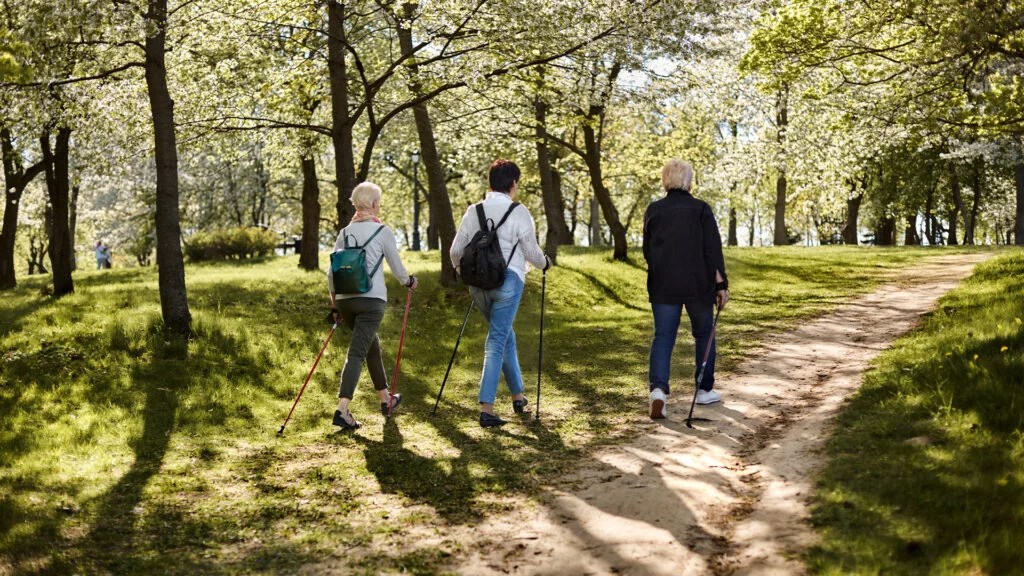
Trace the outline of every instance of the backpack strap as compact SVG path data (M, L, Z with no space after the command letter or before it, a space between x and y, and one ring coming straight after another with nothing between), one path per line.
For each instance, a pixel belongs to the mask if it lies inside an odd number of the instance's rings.
M385 227L383 224L377 228L377 229L366 241L363 245L363 247L367 246ZM384 258L384 254L382 249L382 253L377 263L374 267L370 273L371 278L376 274L382 263Z
M505 222L512 212L520 203L516 202L513 202L495 228L495 230L505 223ZM517 240L514 246L506 263L506 268L510 263L512 258L518 246L519 241Z

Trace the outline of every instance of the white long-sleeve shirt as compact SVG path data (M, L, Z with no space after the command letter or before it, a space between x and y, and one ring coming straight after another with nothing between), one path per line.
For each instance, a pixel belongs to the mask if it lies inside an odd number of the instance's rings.
M365 247L367 272L370 272L380 259L382 255L392 273L403 285L408 284L409 275L399 256L395 238L390 228L377 222L369 221L362 221L350 224L340 232L334 246L334 252L341 250L345 247L344 236L349 235L349 244L363 246L379 227L384 226L380 233ZM363 297L375 298L387 301L387 292L382 264L372 276L372 287L370 291L360 294L336 294L336 299ZM335 294L332 270L328 267L327 276L329 293Z
M534 220L525 206L521 205L515 208L497 232L499 243L504 257L508 264L508 270L514 271L525 283L526 261L542 270L547 264L547 259L537 240ZM469 207L462 219L450 250L450 257L454 266L458 267L464 251L469 242L480 227L475 205ZM513 201L507 193L491 191L486 194L483 204L486 219L492 220L495 226L499 223Z

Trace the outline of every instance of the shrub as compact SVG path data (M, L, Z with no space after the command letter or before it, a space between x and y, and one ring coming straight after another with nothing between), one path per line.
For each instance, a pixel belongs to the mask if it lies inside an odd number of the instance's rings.
M198 232L191 237L185 245L185 255L192 261L199 261L221 259L241 259L269 255L280 241L277 234L269 230L252 227L237 227L203 232Z

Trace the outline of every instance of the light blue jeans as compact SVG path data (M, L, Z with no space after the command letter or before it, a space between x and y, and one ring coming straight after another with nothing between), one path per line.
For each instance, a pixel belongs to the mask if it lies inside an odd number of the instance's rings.
M525 285L516 273L507 271L502 285L496 289L486 290L474 287L469 288L472 299L489 323L489 330L485 344L484 362L480 382L479 403L494 404L500 375L504 374L506 384L513 395L520 394L524 391L521 371L517 355L516 339L513 324Z

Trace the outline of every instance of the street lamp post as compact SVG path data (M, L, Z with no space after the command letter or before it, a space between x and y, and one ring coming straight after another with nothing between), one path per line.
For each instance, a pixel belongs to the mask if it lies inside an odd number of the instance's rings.
M412 250L416 251L420 251L419 218L419 202L417 170L420 159L420 154L417 149L409 154L413 165L413 189L414 193L413 212L413 223L412 246Z

